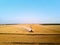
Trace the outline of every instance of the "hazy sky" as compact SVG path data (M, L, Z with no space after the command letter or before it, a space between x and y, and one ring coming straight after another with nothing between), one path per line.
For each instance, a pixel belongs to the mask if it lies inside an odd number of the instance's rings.
M11 23L60 23L60 0L0 0L0 24Z

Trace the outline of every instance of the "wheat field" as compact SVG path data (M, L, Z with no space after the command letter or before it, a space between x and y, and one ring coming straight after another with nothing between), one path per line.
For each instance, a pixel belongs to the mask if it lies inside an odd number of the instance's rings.
M45 25L33 24L21 24L19 25L0 25L0 33L16 33L29 34L60 34L60 25ZM30 25L32 27L33 33L29 33L26 29L20 27L22 26L26 26L28 28Z
M60 45L60 25L47 25L33 24L19 24L15 25L0 25L0 45L41 45L39 44L43 45L46 44L46 45L50 44L54 45L52 44L59 45ZM30 25L32 28L33 32L29 32L29 31L23 28L20 27L24 26L28 28Z

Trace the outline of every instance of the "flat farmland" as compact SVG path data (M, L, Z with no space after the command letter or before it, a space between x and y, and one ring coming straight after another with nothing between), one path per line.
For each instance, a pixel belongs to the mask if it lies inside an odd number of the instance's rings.
M0 25L0 44L3 45L46 45L44 44L48 45L52 44L53 45L60 45L60 25L47 25L33 24L18 24L16 25ZM28 28L30 25L32 28L33 32L29 32L29 31L21 27L24 26Z
M60 25L45 25L33 24L21 24L19 25L0 25L0 33L13 33L26 34L60 34ZM27 29L25 29L21 27L24 26L28 28L30 25L32 28L33 32L31 33L26 30Z

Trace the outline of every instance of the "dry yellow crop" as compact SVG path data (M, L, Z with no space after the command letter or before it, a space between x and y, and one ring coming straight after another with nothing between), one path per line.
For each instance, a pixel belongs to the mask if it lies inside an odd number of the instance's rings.
M19 33L26 34L30 34L28 33L33 34L60 34L60 25L45 25L33 24L20 24L16 25L0 25L0 33L17 33L21 34ZM31 33L26 30L27 29L21 28L21 26L26 26L28 28L30 25L32 28L33 32Z
M54 45L57 45L59 44L60 45L60 34L59 36L60 32L60 25L46 25L32 24L20 24L16 25L0 25L0 45L46 45L44 44L49 45L50 42L52 45L56 44ZM22 26L26 26L28 28L30 25L32 28L33 32L30 32L23 28L20 27Z

